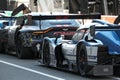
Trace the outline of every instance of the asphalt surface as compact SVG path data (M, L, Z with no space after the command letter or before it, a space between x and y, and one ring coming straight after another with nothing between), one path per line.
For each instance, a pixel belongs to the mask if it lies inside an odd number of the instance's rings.
M106 76L98 77L90 76L84 77L80 76L78 73L68 72L70 71L65 71L50 67L46 67L42 65L41 66L38 62L38 59L18 59L16 56L12 55L11 55L0 53L0 80L120 80L120 77L107 76L106 78Z

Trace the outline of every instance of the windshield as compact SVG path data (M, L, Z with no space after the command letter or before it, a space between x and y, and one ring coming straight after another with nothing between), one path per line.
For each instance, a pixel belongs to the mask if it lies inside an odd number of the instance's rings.
M70 26L74 27L72 26L77 27L81 26L80 25L78 21L74 20L45 20L41 21L41 27L42 25L41 29L47 29L49 27L59 27L64 26L65 27Z
M32 20L30 21L26 20L25 22L25 26L28 26L41 27L39 28L43 30L51 27L62 27L60 26L69 27L67 26L75 27L79 27L80 25L79 21L75 20L72 20L68 19L70 20L40 20L42 21L38 20Z

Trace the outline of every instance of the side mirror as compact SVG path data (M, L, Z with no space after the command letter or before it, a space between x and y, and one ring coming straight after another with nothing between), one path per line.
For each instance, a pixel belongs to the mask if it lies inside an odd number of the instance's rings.
M90 29L90 35L93 37L95 37L95 26L91 26Z

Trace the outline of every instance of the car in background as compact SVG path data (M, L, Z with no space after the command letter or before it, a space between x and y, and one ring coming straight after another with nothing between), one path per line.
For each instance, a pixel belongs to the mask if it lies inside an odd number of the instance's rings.
M36 42L34 41L38 40L42 39L41 38L45 36L45 35L42 34L44 34L50 31L52 27L53 28L57 28L56 29L60 27L66 27L64 28L70 27L74 27L75 29L76 30L80 25L79 21L73 20L39 20L36 18L40 16L40 14L36 14L38 13L31 15L33 14L31 14L23 16L18 18L15 23L14 26L11 26L7 28L8 30L8 49L11 50L16 51L17 56L20 58L26 58L33 57L39 54L37 52ZM49 33L48 35L47 33L46 36L52 35L52 33ZM34 42L36 43L33 43Z
M11 26L14 22L17 17L11 17L5 16L1 16L0 19L0 52L6 52L6 48L8 41L8 29L4 29L8 26Z
M5 28L8 29L8 44L7 49L10 50L16 51L16 56L17 54L18 58L32 58L30 57L34 58L32 57L37 56L39 55L38 50L39 52L38 48L42 46L41 43L42 43L42 39L46 36L51 36L53 35L52 31L58 31L59 33L59 29L63 30L63 32L64 30L63 35L65 31L69 31L69 28L74 31L80 26L80 22L75 19L82 19L86 18L84 19L91 18L100 18L100 15L92 15L94 17L91 17L91 15L79 15L73 14L74 15L66 14L48 14L34 13L35 12L31 13L25 15L18 18L17 19L13 26ZM70 33L71 34L73 34L74 33ZM55 20L50 20L53 19ZM68 34L69 34L69 32L67 33ZM38 43L40 44L37 44Z

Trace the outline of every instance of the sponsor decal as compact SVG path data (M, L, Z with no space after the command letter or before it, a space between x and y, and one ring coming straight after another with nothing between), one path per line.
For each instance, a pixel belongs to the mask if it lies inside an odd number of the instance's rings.
M54 32L54 34L58 34L65 35L72 35L76 33L74 32Z

